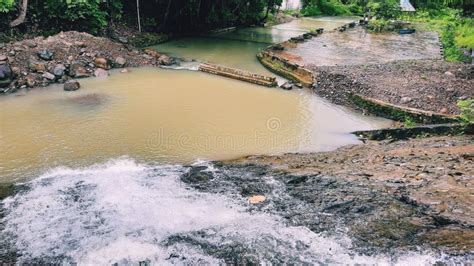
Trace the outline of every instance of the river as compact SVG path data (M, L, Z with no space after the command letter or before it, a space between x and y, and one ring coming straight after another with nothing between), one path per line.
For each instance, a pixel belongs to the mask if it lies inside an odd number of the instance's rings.
M187 165L204 168L215 175L248 174L219 168L209 161L237 158L243 155L322 151L360 142L349 131L387 127L391 121L361 115L327 102L304 90L285 91L275 88L267 88L189 70L139 68L127 73L114 72L106 79L92 78L81 81L82 89L73 93L65 93L59 85L0 98L2 132L0 136L0 182L17 182L19 193L2 201L2 216L0 244L0 258L15 257L19 263L78 263L82 265L102 265L106 264L135 265L139 262L155 264L215 264L227 262L308 263L417 263L434 262L437 258L429 252L406 253L395 258L387 254L368 256L354 254L351 250L351 239L343 234L318 234L303 226L292 225L281 216L252 208L245 197L228 191L213 193L196 190L181 180L191 171ZM345 19L296 21L266 29L259 28L243 29L234 34L228 33L212 36L181 39L157 46L158 50L183 57L223 64L262 73L268 73L255 59L256 52L266 46L265 42L279 40L304 29L305 25L331 27ZM266 184L277 187L281 185L270 176L263 176Z

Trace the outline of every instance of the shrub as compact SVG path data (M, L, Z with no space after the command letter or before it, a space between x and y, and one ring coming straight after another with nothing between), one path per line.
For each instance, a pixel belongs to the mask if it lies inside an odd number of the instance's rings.
M327 15L338 15L351 14L347 6L341 3L337 0L319 0L317 1L306 1L303 9L301 13L306 16Z
M461 111L461 113L460 118L469 123L474 123L474 99L469 99L467 100L459 101L457 105Z

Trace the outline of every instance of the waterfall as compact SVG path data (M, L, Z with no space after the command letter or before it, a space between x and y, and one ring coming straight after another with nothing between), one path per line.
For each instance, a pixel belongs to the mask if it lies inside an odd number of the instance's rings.
M282 5L282 9L285 10L294 10L301 9L302 5L301 0L283 0Z

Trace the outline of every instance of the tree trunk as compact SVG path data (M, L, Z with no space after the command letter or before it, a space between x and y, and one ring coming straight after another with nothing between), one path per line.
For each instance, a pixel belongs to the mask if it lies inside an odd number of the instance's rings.
M267 6L267 8L265 16L261 19L260 23L266 22L264 21L268 18L271 7L272 9L274 5L274 0L269 0Z
M138 29L141 34L141 24L140 11L139 0L136 1L137 13Z
M159 31L163 31L163 29L165 29L168 19L170 11L172 0L169 0L167 6L163 20L163 21L159 28Z
M10 23L10 27L15 27L21 24L25 21L27 11L28 1L29 0L22 0L22 2L20 8L20 13L18 17Z

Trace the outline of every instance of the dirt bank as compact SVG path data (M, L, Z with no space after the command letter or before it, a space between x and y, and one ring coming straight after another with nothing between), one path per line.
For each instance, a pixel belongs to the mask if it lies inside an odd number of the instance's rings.
M233 191L244 196L263 195L268 199L257 208L282 215L294 224L306 226L316 232L323 232L327 234L337 234L338 230L347 231L354 241L354 249L364 253L383 251L392 252L403 250L415 250L420 247L427 247L454 255L464 254L472 257L474 249L474 136L460 136L458 137L440 137L392 142L374 142L342 148L335 151L309 154L290 154L279 156L254 156L216 164L220 169L224 168L226 174L217 178L200 171L192 172L185 181L200 189L208 191ZM246 173L239 175L235 174L236 169Z
M96 37L86 33L71 31L62 33L46 38L42 37L4 44L0 44L0 66L4 66L0 70L0 92L13 92L20 88L31 88L41 86L46 86L52 83L62 83L72 78L82 78L91 76L108 75L103 71L113 68L168 65L173 63L173 59L167 56L156 53L142 51L129 44L118 43L106 38Z
M446 114L459 114L460 111L456 105L458 101L474 97L474 67L468 64L447 62L439 60L411 60L409 61L399 61L381 64L337 66L306 66L315 73L317 83L314 88L315 93L337 104L355 107L349 99L348 94L354 93L393 104Z

